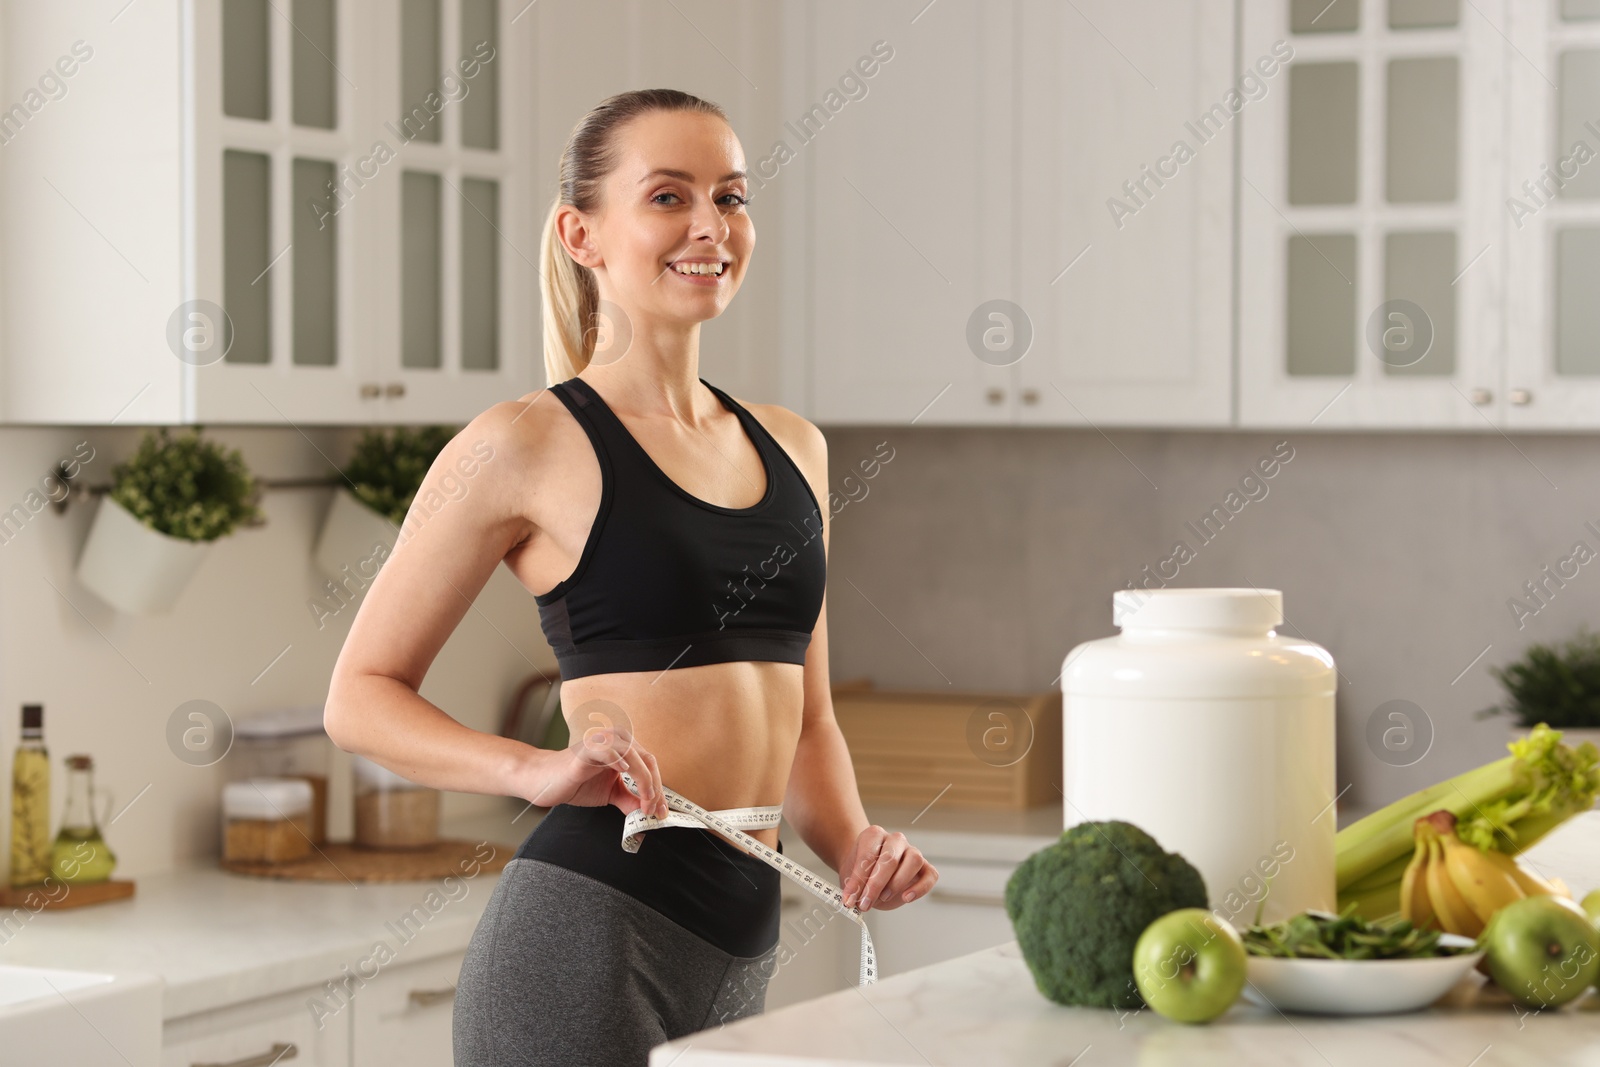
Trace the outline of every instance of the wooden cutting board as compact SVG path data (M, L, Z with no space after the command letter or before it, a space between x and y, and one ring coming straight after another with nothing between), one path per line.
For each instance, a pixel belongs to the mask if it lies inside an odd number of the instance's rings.
M354 847L350 842L330 842L316 849L305 859L286 863L234 862L219 860L220 868L233 873L282 880L338 882L397 882L432 881L452 875L463 876L502 870L516 852L515 846L450 839L444 839L424 848L403 850L375 850Z

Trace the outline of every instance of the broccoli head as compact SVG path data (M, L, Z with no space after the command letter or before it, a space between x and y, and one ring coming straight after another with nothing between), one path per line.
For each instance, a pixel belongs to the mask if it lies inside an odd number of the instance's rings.
M1207 892L1200 872L1180 855L1164 851L1152 836L1131 823L1120 821L1083 822L1064 831L1056 842L1032 854L1013 873L1006 885L1005 904L1024 958L1041 993L1059 1004L1134 1009L1144 1004L1134 983L1132 960L1135 944L1150 922L1179 908L1207 907Z

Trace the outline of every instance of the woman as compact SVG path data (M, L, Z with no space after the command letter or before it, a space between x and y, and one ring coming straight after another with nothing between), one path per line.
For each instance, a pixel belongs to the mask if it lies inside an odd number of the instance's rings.
M826 441L812 424L777 405L743 405L697 376L700 324L723 313L747 272L755 241L742 149L719 107L681 92L658 89L611 96L576 125L560 161L560 190L545 225L542 264L547 390L484 411L443 450L426 477L434 486L472 469L466 490L408 530L369 589L334 671L325 720L335 742L431 787L520 797L549 810L502 873L466 953L453 1015L456 1065L643 1065L657 1043L761 1010L778 946L779 872L777 812L840 874L845 907L894 909L929 892L938 873L902 835L868 823L830 700L825 609ZM464 727L417 693L429 664L502 559L532 593L562 671L562 704L575 743L550 752ZM759 847L700 823L668 824L665 788L749 834Z

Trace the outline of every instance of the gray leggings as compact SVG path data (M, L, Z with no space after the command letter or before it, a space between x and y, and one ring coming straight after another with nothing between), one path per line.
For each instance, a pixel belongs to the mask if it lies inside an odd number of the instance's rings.
M542 860L518 857L504 869L471 939L459 977L453 1016L454 1067L646 1067L649 1050L662 1042L763 1011L767 984L775 970L778 944L756 957L734 957L631 896L596 879Z

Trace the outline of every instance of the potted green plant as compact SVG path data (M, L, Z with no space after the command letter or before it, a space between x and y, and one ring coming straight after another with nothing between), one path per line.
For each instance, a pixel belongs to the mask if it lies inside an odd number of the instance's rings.
M1519 660L1490 672L1505 688L1508 699L1479 713L1483 716L1501 714L1513 717L1519 734L1541 722L1563 732L1563 740L1571 745L1587 739L1600 746L1600 636L1583 625L1576 636L1562 644L1530 646Z
M360 589L371 580L395 544L409 508L431 464L459 429L446 426L396 427L389 431L364 430L341 474L343 482L335 491L312 555L320 571L338 582L353 574Z
M239 452L202 437L200 426L175 435L166 426L146 433L133 457L112 469L112 485L97 510L77 566L77 576L84 585L114 607L129 614L151 614L169 611L213 544L242 524L259 524L263 518L258 506L261 490Z

